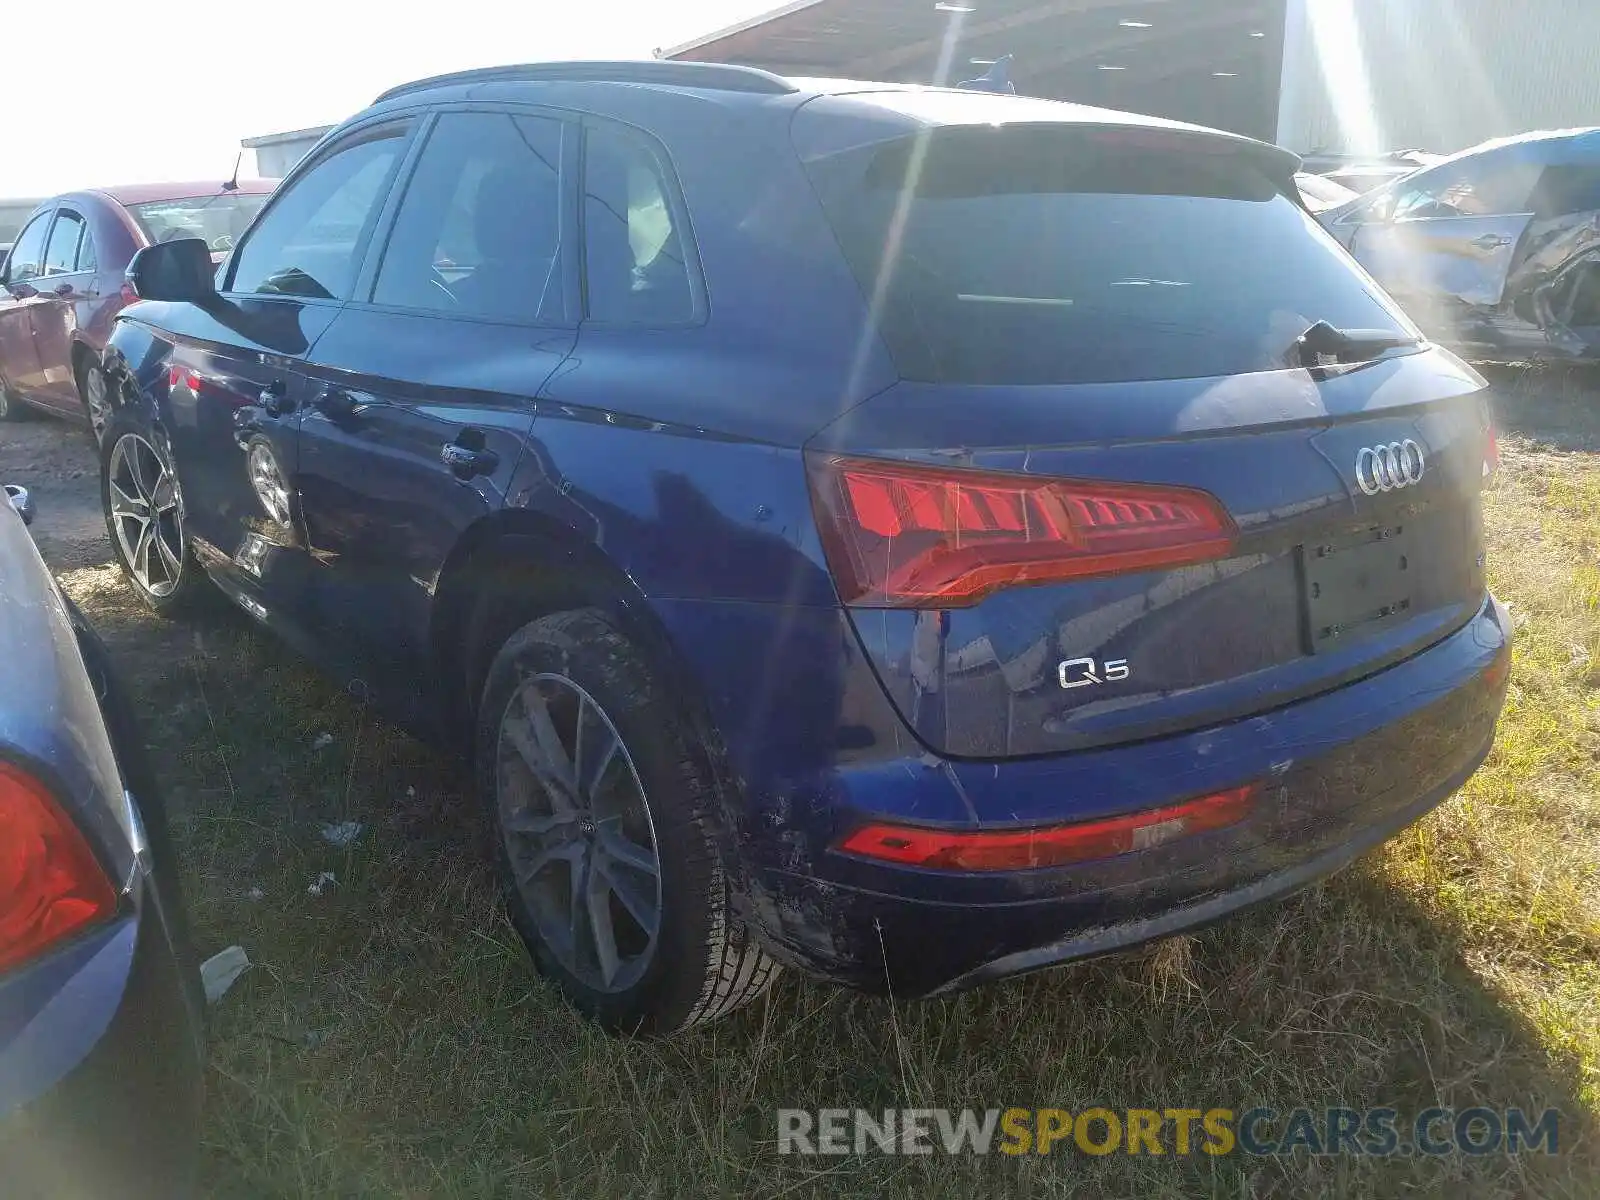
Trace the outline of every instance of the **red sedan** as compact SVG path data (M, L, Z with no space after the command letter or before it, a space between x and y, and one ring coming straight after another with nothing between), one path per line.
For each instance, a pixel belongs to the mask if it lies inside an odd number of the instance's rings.
M107 411L101 355L117 313L135 299L124 285L124 271L136 251L152 243L190 237L205 239L216 261L223 259L271 193L276 182L248 180L229 183L153 184L73 192L42 202L19 232L0 276L0 420L15 413L23 403L86 422L98 443Z

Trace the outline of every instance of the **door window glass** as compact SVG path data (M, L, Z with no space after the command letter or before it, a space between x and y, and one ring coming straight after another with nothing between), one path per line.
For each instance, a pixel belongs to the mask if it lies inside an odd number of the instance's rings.
M559 320L563 315L560 263L561 121L497 113L443 114L434 127L401 203L372 298L378 304L513 321Z
M630 132L607 126L589 130L586 143L584 213L587 311L590 318L609 323L674 324L693 317L693 300L681 237L675 223L664 170L648 143Z
M6 279L8 283L18 283L38 277L42 272L46 236L49 225L49 212L35 218L26 226L18 237L9 255Z
M381 206L403 151L409 122L367 131L345 141L294 180L254 224L236 257L230 291L340 299L348 298L359 264L359 253Z
M84 226L83 220L76 214L63 209L59 213L50 234L44 258L43 275L72 274L76 269L77 250Z
M1452 164L1423 173L1400 185L1393 215L1396 220L1411 220L1506 215L1526 212L1539 169L1535 164L1465 162Z

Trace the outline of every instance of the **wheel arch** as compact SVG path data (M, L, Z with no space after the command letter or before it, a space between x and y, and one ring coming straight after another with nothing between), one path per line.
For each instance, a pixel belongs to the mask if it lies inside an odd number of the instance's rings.
M495 653L506 637L528 621L553 612L590 607L601 610L629 636L680 701L702 743L714 751L718 778L726 778L726 756L701 688L635 580L590 539L548 515L514 507L492 513L471 526L456 543L441 570L435 592L429 631L429 657L434 676L446 689L457 732L468 732L477 698Z
M471 747L476 703L493 658L506 638L525 623L554 612L593 607L610 618L642 653L662 684L674 697L717 793L718 840L730 877L743 881L732 839L738 826L739 791L736 775L703 688L648 603L647 596L627 572L590 539L546 514L518 508L504 509L484 517L463 534L448 557L436 585L429 632L430 665L434 679L445 689L446 726L455 745Z

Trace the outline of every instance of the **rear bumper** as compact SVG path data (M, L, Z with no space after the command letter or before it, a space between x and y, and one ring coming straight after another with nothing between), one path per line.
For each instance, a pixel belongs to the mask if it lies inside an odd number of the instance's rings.
M33 1040L34 1050L20 1054L17 1069L56 1072L46 1061L79 1055L75 1064L40 1093L0 1115L0 1193L10 1200L71 1196L182 1197L192 1189L197 1158L203 1082L203 1031L185 962L153 883L142 876L131 913L109 928L30 968L30 978L8 981L6 995L25 1003L21 989L49 984L52 993L23 1035ZM112 1010L98 1037L78 1024L86 1014ZM25 1089L27 1079L10 1081Z
M925 756L836 771L824 788L828 835L804 842L783 832L745 839L743 914L780 960L862 990L906 997L937 994L1067 961L1100 955L1193 928L1296 890L1342 867L1441 803L1474 772L1490 748L1503 699L1510 648L1509 618L1492 597L1469 624L1420 655L1349 686L1245 721L1133 746L1006 763L957 763ZM877 817L906 821L913 812L949 811L946 800L921 798L942 788L972 813L1016 812L1020 826L1144 809L1248 782L1261 785L1252 814L1239 825L1107 860L1035 871L960 874L889 865L839 854L831 848L850 827ZM1001 827L974 819L964 827Z

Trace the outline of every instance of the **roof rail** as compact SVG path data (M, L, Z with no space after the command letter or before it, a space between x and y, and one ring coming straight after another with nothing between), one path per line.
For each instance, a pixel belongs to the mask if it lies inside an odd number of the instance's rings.
M643 60L636 61L552 62L475 69L440 75L400 85L383 92L374 104L412 93L457 84L500 82L579 81L645 83L775 95L796 93L799 89L780 76L760 69L736 65L671 61Z

